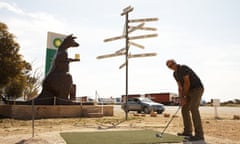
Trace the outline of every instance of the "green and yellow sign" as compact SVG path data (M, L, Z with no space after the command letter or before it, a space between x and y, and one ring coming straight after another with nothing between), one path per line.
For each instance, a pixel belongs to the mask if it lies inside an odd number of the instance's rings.
M58 48L61 44L66 36L66 35L56 33L52 32L48 32L47 39L47 44L46 55L45 70L45 74L46 76L50 69L51 68L52 62L54 58Z

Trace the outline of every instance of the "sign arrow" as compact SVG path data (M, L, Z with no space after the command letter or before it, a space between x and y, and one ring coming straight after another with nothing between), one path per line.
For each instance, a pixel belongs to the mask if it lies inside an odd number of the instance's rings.
M145 22L158 21L158 18L146 18L142 19L135 19L129 20L130 23L139 22Z
M97 59L100 59L113 57L118 56L125 55L125 53L112 53L114 54L109 54L98 56Z
M158 28L148 27L139 27L136 29L145 30L152 31L156 31L157 29ZM130 26L130 28L135 28L135 26Z
M123 36L118 36L110 38L104 40L104 42L108 42L120 39L125 38L125 35L121 35Z
M129 40L140 39L146 38L157 37L159 35L157 34L147 34L149 35L145 35L135 36L129 37Z
M137 47L140 48L144 49L144 46L133 42L131 41L129 41L129 44Z
M125 49L126 48L122 48L122 49L116 51L115 53L124 53Z
M129 6L123 9L123 13L121 13L121 17L122 16L132 11L133 11L133 7Z
M139 29L144 26L144 23L142 23L138 25L131 28L128 32L129 33L130 33L138 29Z
M118 67L120 68L118 69L124 68L122 67L126 66L126 62L124 63Z
M146 57L155 56L158 54L156 53L145 53L143 54L136 54L132 55L130 54L129 53L128 58L135 58Z

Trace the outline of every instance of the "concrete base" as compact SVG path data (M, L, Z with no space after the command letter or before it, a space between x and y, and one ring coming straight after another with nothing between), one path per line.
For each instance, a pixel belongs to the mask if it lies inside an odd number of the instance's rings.
M33 113L34 110L34 115L35 119L52 118L65 118L84 117L96 117L109 116L113 116L113 106L103 105L105 106L93 105L36 105L33 107L30 105L0 105L0 115L1 117L5 117L17 119L32 119Z

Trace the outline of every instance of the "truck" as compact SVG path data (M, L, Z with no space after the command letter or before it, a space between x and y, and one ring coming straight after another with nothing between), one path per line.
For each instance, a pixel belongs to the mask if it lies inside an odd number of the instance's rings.
M174 93L167 92L165 93L149 93L145 94L145 97L147 97L156 102L161 103L165 105L178 105L179 103L179 99L178 95Z
M145 95L137 94L128 94L128 99L131 98L145 97ZM121 98L121 102L124 103L126 102L126 95L122 95Z
M160 93L154 93L138 94L130 94L129 93L128 98L131 98L146 97L154 101L155 102L160 103L166 105L178 105L179 103L179 98L177 94L175 93L167 92L164 92ZM122 103L125 103L126 101L126 96L124 95L122 95Z

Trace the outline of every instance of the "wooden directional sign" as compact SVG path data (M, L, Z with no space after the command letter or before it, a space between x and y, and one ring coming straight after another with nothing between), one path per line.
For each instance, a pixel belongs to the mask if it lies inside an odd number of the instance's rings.
M126 66L126 62L124 63L118 67L120 68L118 69L124 68L122 67Z
M149 35L145 35L135 36L129 37L129 40L140 39L146 38L157 37L159 35L157 34L147 34Z
M111 54L108 54L96 57L98 58L96 59L100 59L113 57L118 56L125 55L125 53L115 53Z
M158 18L147 18L143 19L135 19L129 20L130 23L139 22L145 22L158 21Z
M108 42L120 39L125 38L125 35L121 35L123 36L118 36L110 38L104 40L104 42Z
M142 23L138 25L131 28L128 32L129 33L130 33L138 29L139 29L144 26L144 23Z
M156 53L145 53L143 54L136 54L132 55L130 54L129 53L128 58L135 58L146 57L155 56L158 54Z
M123 13L121 13L121 17L122 16L132 11L133 11L133 7L129 6L123 9Z
M121 49L116 51L115 53L122 53L127 49L123 48Z
M123 12L124 12L130 9L131 8L133 7L129 6L125 8L124 7Z
M144 46L131 41L129 41L129 44L137 47L140 48L144 49Z
M156 31L157 29L158 28L148 27L139 27L136 29L145 30L152 31ZM129 26L129 28L135 28L137 26Z

